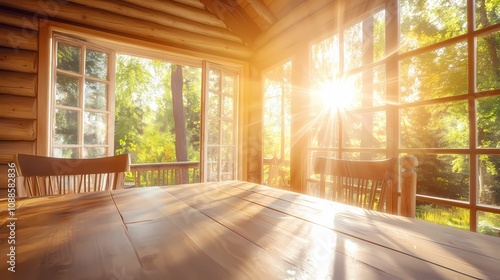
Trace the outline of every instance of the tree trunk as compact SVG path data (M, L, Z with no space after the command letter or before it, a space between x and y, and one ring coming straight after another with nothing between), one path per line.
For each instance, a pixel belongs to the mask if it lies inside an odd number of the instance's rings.
M186 131L185 118L183 102L183 90L182 92L183 85L182 66L178 65L172 65L171 80L172 99L174 116L176 153L176 158L178 162L187 161L187 154ZM180 183L188 183L188 177L187 170L183 170L181 169L179 173L180 177Z

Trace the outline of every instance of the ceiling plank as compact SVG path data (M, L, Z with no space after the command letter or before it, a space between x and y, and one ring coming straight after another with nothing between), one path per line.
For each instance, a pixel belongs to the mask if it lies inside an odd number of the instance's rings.
M121 35L127 35L138 39L170 45L170 46L205 53L218 55L224 57L246 60L251 56L252 52L248 47L242 44L184 31L168 27L147 21L126 17L105 11L86 7L68 2L63 5L59 5L52 11L47 11L43 15L51 18L79 24L83 26L91 27ZM0 0L0 5L37 14L40 10L39 0L26 0L20 1Z
M105 10L109 12L156 23L166 26L191 32L240 43L242 43L241 39L225 28L210 26L212 25L207 25L183 18L157 11L116 0L109 0L105 1L99 0L68 0L71 2L98 9Z
M333 4L331 0L313 0L309 1L305 1L297 7L284 17L278 21L273 25L266 31L260 34L255 40L254 48L259 49L271 40L277 37L287 29L312 14L321 9L327 5L332 6L336 6L336 0ZM332 14L331 17L335 17L335 14ZM326 9L332 9L330 7Z
M246 0L250 5L258 14L258 15L266 21L269 25L273 25L276 21L276 17L275 16L267 6L260 0Z
M203 3L202 3L198 0L173 0L176 2L180 3L194 7L201 9L205 9L205 7Z
M223 20L227 27L231 30L244 41L247 45L251 46L256 36L260 33L260 29L235 0L219 0L215 1L209 0L200 0L206 7L209 11L216 15L219 19Z
M192 20L203 24L210 25L223 28L227 28L226 27L225 23L215 15L203 9L199 9L191 6L176 2L172 1L150 0L121 0L135 5L144 7L149 9L154 10L160 11L165 13Z

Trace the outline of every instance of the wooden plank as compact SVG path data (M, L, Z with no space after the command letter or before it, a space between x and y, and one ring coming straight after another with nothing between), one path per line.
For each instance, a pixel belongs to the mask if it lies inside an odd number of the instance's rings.
M450 236L457 240L456 243L461 242L460 248L475 254L485 255L493 258L497 258L497 246L492 246L491 242L500 247L500 239L497 238L463 230L458 230L452 227L433 224L425 221L398 216L377 212L363 210L358 208L332 202L315 197L275 189L256 184L240 183L231 184L232 186L263 195L276 198L288 202L319 210L335 213L341 211L344 216L351 215L350 219L359 221L359 223L367 223L381 227L387 227L387 230L396 231L413 238L424 239L429 242L438 243L444 246L450 246ZM426 229L431 233L422 235L420 231L426 231ZM404 223L404 227L400 226Z
M14 162L16 153L29 154L35 154L36 142L30 141L0 141L0 164L6 164Z
M19 96L24 96L35 97L37 88L37 75L35 74L17 72L7 71L0 71L0 79L2 82L0 85L0 94L7 94Z
M219 18L223 20L227 27L240 37L247 45L252 45L256 37L260 32L259 27L255 23L245 12L240 5L233 1L225 0L212 1L210 0L200 0L207 8L210 11L214 14Z
M7 7L0 7L0 24L4 24L12 26L22 28L24 32L27 36L36 36L38 32L37 32L39 25L38 17L26 14L20 13L11 9Z
M1 190L5 190L5 195L1 196L0 199L0 229L4 226L7 221L8 218L15 218L17 209L18 209L23 205L26 200L26 198L20 198L16 197L15 199L10 198L10 201L8 197L8 193L7 189L3 189ZM3 247L4 243L2 243Z
M175 3L178 1L147 0L123 0L126 2L130 3L150 9L160 11L164 13L181 17L197 22L208 25L216 26L217 27L226 28L226 26L222 20L215 15L211 13L206 10L204 5L199 1L198 5L203 5L203 8L197 7L192 7L192 5L187 5L179 3Z
M208 203L202 198L207 194L188 188L180 186L164 189L170 192L201 212L262 247L279 255L288 261L316 273L315 279L335 278L358 279L412 279L423 278L434 279L438 278L442 279L461 278L461 274L442 267L436 267L429 270L429 263L423 260L412 257L373 243L355 238L303 220L255 203L229 195L218 188L214 188L209 195L212 202ZM338 275L339 264L343 264L342 274ZM397 266L392 265L395 259L399 260ZM305 258L309 262L302 262ZM330 271L329 268L338 268Z
M0 95L0 117L10 118L29 119L36 119L37 115L36 104L36 98L32 97L27 97L7 95Z
M303 195L284 191L244 182L217 183L217 191L225 192L227 196L238 197L251 203L264 206L300 219L305 220L353 237L359 240L377 244L382 247L388 248L401 254L424 260L440 267L444 267L472 277L485 278L494 277L496 264L500 259L496 253L500 247L500 240L487 236L451 229L458 235L465 235L457 240L450 234L439 236L442 226L428 224L428 229L416 228L408 230L417 220L366 210L325 200L318 200L317 205L308 201L310 197ZM204 189L197 188L197 192L203 192L205 201L216 201L221 199L209 192L210 188L205 185ZM272 196L253 191L247 191L238 187L256 186L276 194ZM174 196L184 199L177 192ZM193 195L188 192L183 197ZM484 248L488 245L494 249ZM483 253L484 249L490 252ZM168 191L171 187L165 187ZM371 232L370 236L365 235Z
M0 46L7 47L15 49L19 49L37 51L38 49L38 36L32 31L28 33L24 30L20 28L13 27L2 25L0 25Z
M16 71L26 73L37 73L37 53L33 51L22 50L0 47L0 70L5 70Z
M146 279L139 261L127 235L126 230L108 192L97 192L73 195L32 198L25 202L16 212L16 228L15 232L16 242L16 268L15 279ZM5 280L8 275L14 275L7 270L8 264L5 260L0 265L0 278ZM0 243L4 245L9 234L9 228L5 226L0 229ZM9 246L0 246L0 254L5 257L9 251Z
M497 252L500 247L500 239L471 232L459 230L413 219L362 209L328 201L302 204L296 203L303 195L290 193L287 200L283 191L277 191L266 187L253 184L252 193L237 194L234 187L223 190L234 195L241 196L256 202L272 201L276 210L283 211L295 216L306 219L338 231L361 238L365 238L365 233L376 229L390 239L381 238L377 235L371 236L370 240L387 247L437 264L475 277L484 278L493 277L495 269L495 263L500 261L500 257ZM318 209L328 214L325 220L325 214L315 214ZM289 203L293 201L294 205L293 209L289 208ZM235 184L242 187L249 186L248 184ZM289 199L291 195L295 195L295 199ZM264 191L268 192L264 194L259 192Z
M168 27L149 21L133 19L101 10L89 8L71 3L67 3L63 5L58 5L57 9L51 12L51 18L67 21L72 23L96 28L117 34L126 34L133 37L148 41L166 44L173 47L219 55L228 58L247 59L251 56L252 52L250 48L240 43L225 40ZM35 0L16 1L4 0L0 0L0 5L4 5L12 8L19 9L31 12L35 12L39 10L39 1ZM168 1L162 3L172 3Z
M36 121L32 120L22 119L18 119L0 118L0 127L3 127L0 131L0 140L23 141L32 141L36 139Z
M150 6L150 8L146 8L121 1L111 1L109 0L104 2L99 0L70 0L70 2L76 3L97 9L106 10L106 11L132 18L154 22L165 26L199 34L207 35L212 37L231 41L241 43L241 39L224 27L214 26L196 22L191 19L186 19L180 16L183 14L175 15L165 14L165 12L172 12L172 10L167 10L164 12L156 11L157 6ZM199 19L199 15L205 15L206 11L200 11L194 10L199 14L195 17ZM175 3L170 3L170 5L180 5Z
M301 269L273 255L227 228L218 223L157 187L121 190L113 192L113 197L121 214L127 226L144 222L150 223L168 221L177 227L207 255L226 271L230 274L228 279L261 279L265 276L271 275L278 279L282 279L290 277L303 278L311 278L309 274ZM130 230L130 235L133 242L141 242L141 246L136 246L139 255L153 254L158 261L157 266L169 265L169 255L162 255L163 249L157 252L141 251L141 248L162 248L175 245L166 238L159 236L144 238L144 230ZM196 255L189 258L195 268L199 263L200 256ZM148 214L140 219L140 208L134 205L146 206L143 212ZM197 275L204 279L215 279L210 275ZM164 217L156 219L161 213ZM135 197L134 201L129 197Z

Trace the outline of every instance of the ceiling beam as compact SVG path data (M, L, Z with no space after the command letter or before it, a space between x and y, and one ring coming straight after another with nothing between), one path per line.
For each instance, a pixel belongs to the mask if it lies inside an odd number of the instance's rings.
M276 21L276 17L275 16L271 11L262 1L263 0L246 0L250 5L257 13L260 17L266 21L269 25L273 25Z
M39 0L26 0L20 1L0 0L0 6L8 7L29 12L40 15L42 21L45 18L55 19L83 26L96 28L96 29L120 35L125 35L134 38L151 42L162 43L172 47L231 58L246 60L252 55L252 50L243 44L211 37L164 26L153 22L127 17L105 11L68 2L60 5L54 6L53 10L47 10L40 14L40 7Z
M243 42L249 46L253 45L253 42L256 36L260 33L260 29L253 20L247 14L237 2L236 0L219 0L215 1L211 0L199 0L204 4L208 10L214 14L225 23L227 27L243 40Z
M173 1L151 0L121 0L135 5L140 6L153 10L161 11L162 12L180 17L186 18L203 24L217 26L217 27L226 28L226 26L222 20L216 16L206 10L197 8L187 5Z
M149 21L173 28L184 30L190 32L227 40L235 42L242 43L242 40L224 27L224 28L204 24L184 18L162 12L157 10L153 10L140 6L123 2L124 1L110 0L105 1L99 0L68 0L71 2L98 9L133 18Z

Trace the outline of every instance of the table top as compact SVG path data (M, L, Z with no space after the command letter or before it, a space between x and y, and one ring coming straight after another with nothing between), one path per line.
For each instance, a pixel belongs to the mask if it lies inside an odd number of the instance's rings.
M241 181L208 183L128 189L102 192L33 198L16 201L17 209L10 215L6 198L0 201L0 279L468 279L498 279L500 272L500 238L451 228L413 219L357 208L313 197ZM13 264L16 272L9 271ZM16 244L7 244L14 239Z

